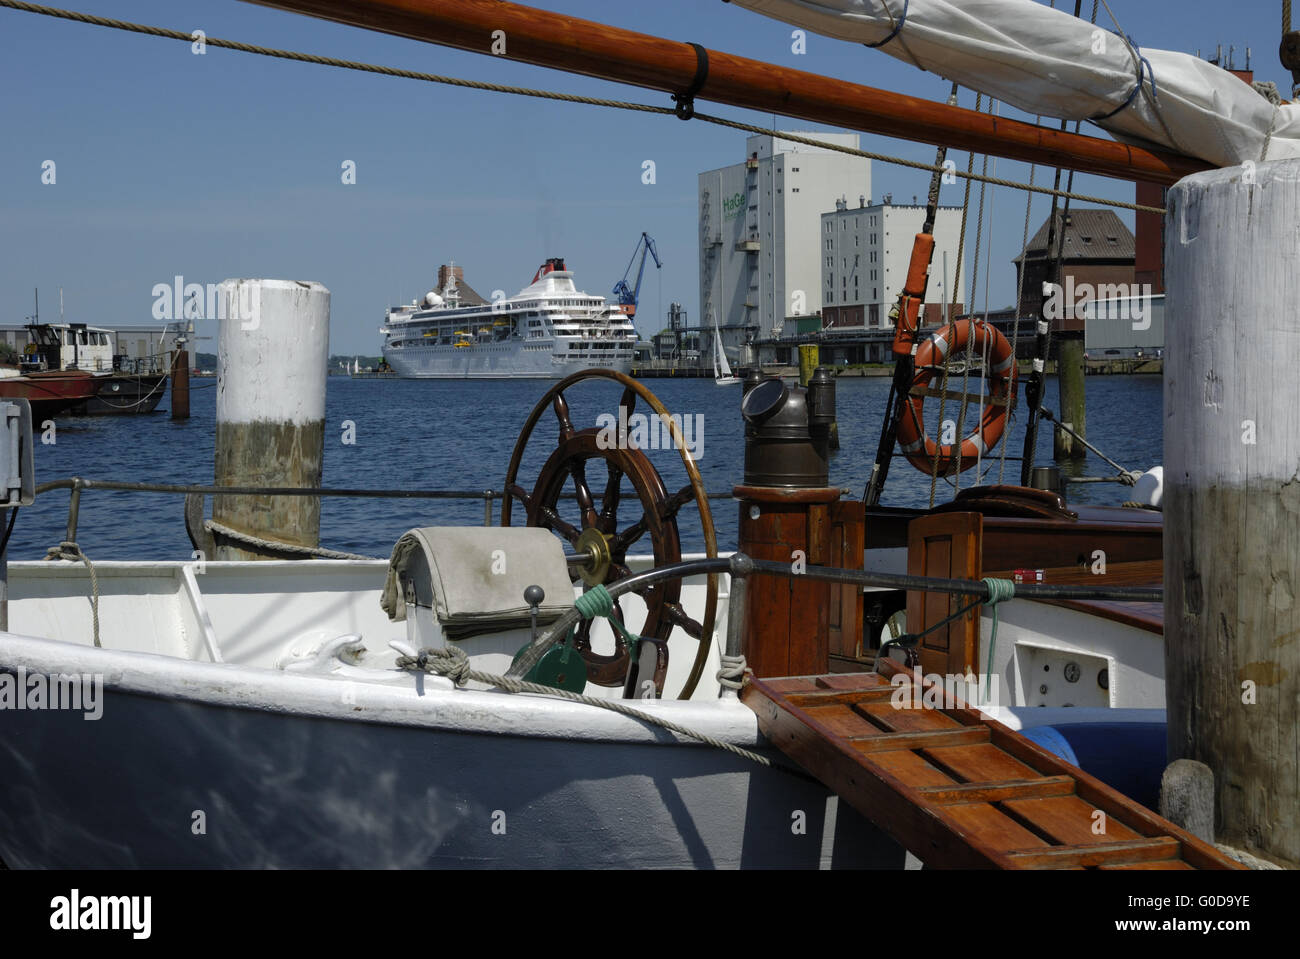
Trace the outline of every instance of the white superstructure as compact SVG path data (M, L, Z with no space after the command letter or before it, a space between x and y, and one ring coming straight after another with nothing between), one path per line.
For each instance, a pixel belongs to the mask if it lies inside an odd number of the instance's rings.
M91 372L110 372L114 369L113 362L115 343L114 331L80 324L55 323L51 324L33 324L28 327L30 342L36 344L37 348L55 345L59 347L60 368L81 370ZM34 349L29 356L35 358L38 351Z
M698 174L701 327L719 325L726 349L733 350L743 345L750 330L760 339L778 336L791 318L817 315L822 306L820 216L843 195L871 194L871 160L766 134L747 137L744 162ZM859 148L858 134L807 132L795 134L846 148Z
M591 367L629 372L638 337L634 325L621 307L578 290L562 259L550 258L539 268L531 283L512 298L496 297L488 304L470 290L461 291L455 269L442 269L439 288L427 294L423 302L390 309L381 331L384 335L383 356L401 376L428 378L496 378L517 377L560 378Z
M923 229L927 207L919 204L894 204L892 193L873 204L862 194L854 207L845 199L836 200L834 211L822 212L820 233L822 325L823 329L860 330L893 329L888 313L897 303L907 278L915 235ZM957 314L965 308L963 295L953 287L960 244L961 207L940 206L931 232L935 240L926 297L926 323L936 323L942 315L942 304L955 305ZM962 278L970 275L963 263ZM881 359L873 352L871 362Z

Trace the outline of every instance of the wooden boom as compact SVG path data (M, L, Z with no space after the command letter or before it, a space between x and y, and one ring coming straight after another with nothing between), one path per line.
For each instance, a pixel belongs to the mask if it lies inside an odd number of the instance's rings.
M707 73L695 95L701 99L888 136L1122 179L1170 185L1189 174L1208 169L1210 164L1195 158L1042 127L724 53L707 50ZM249 2L491 56L494 31L505 31L507 59L677 94L691 90L701 61L693 45L499 0L245 0Z

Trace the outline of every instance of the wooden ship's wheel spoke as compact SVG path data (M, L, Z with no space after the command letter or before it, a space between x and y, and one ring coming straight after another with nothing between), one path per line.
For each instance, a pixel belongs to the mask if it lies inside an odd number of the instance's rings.
M621 497L621 485L624 475L614 463L607 463L608 471L608 480L601 500L602 506L596 525L603 533L610 534L617 528L617 514Z
M656 416L668 416L668 412L649 390L627 376L608 370L591 370L570 377L553 386L532 410L512 454L504 488L511 494L503 500L501 525L510 526L518 499L526 524L551 529L578 551L596 557L581 574L587 586L612 583L633 575L625 559L631 546L648 538L656 567L682 561L677 516L683 506L693 500L700 514L707 556L717 555L708 501L698 471L685 448L680 451L690 482L671 496L645 452L630 445L620 428L612 444L607 431L594 428L577 429L565 391L581 379L609 379L623 385L617 420L621 429L641 397ZM657 695L663 695L669 660L668 641L676 629L695 641L693 665L678 698L691 697L706 661L715 618L718 588L716 575L708 576L703 621L697 623L681 606L681 581L673 581L635 591L646 607L646 617L637 630L646 639L658 640L654 678ZM614 629L614 654L598 654L591 649L591 621L584 621L575 632L575 643L588 667L588 681L614 687L625 682L632 657L627 643ZM557 445L539 471L530 493L517 480L525 446L536 425L549 408L555 415L559 428ZM571 477L581 525L565 521L559 514L559 501ZM598 505L588 480L588 463L604 462L606 477ZM620 530L619 511L634 499L641 516ZM626 624L624 607L617 601L612 616L621 624ZM626 479L632 493L626 496L623 485Z

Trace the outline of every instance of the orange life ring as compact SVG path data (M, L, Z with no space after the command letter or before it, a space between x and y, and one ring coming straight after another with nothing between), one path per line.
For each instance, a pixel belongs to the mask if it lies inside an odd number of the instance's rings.
M961 471L971 468L998 443L1002 436L1015 401L1016 367L1011 345L1000 332L988 324L961 320L939 330L919 347L915 359L916 371L907 404L904 408L898 428L898 442L908 461L919 470L927 474L932 472L937 449L939 475L951 475L958 472L958 444L937 445L925 432L923 415L924 394L937 368L941 368L950 352L966 351L973 326L975 339L971 348L974 354L987 359L986 376L989 380L989 399L976 430L960 442Z

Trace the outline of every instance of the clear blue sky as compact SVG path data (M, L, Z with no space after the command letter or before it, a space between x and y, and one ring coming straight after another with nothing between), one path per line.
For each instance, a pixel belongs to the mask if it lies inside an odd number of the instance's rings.
M376 355L383 307L429 289L439 263L455 259L477 290L517 292L546 256L563 255L587 291L606 294L623 273L641 230L655 237L665 266L658 277L649 268L642 295L642 334L654 333L671 299L698 313L696 174L740 159L744 135L705 124L391 79L214 49L195 57L186 44L0 9L0 322L23 322L40 287L42 316L56 317L61 285L69 319L97 324L151 322L152 287L179 274L200 284L246 275L323 281L332 291L332 351ZM667 104L668 96L358 30L229 0L65 0L85 12L264 45L485 80ZM536 0L535 6L933 99L947 95L945 82L861 46L810 35L806 56L791 53L790 27L716 0ZM1140 44L1190 52L1235 44L1239 66L1251 45L1257 77L1291 86L1277 59L1281 2L1251 0L1227 6L1210 0L1111 0L1119 20ZM1007 305L1015 296L1011 258L1020 248L1025 194L1000 190L992 207L991 307ZM909 198L926 192L927 173L876 163L871 192ZM931 162L934 148L865 135L864 146ZM1076 190L1132 200L1132 186L1079 175ZM762 124L773 117L704 104L701 109ZM1027 166L998 160L997 175L1024 180ZM357 185L339 182L343 160L357 162ZM57 162L57 184L41 185L41 163ZM640 182L643 160L656 161L657 183ZM818 129L813 124L776 118L782 129ZM960 202L960 185L945 187L944 202ZM1034 227L1046 217L1047 200L1034 205Z

